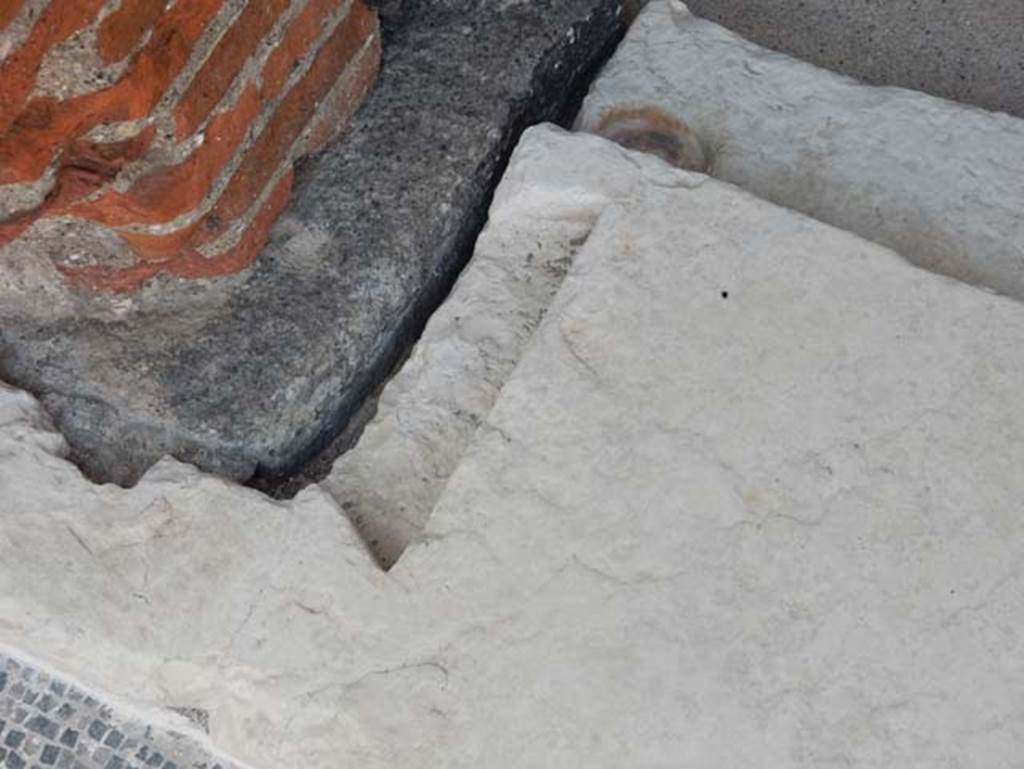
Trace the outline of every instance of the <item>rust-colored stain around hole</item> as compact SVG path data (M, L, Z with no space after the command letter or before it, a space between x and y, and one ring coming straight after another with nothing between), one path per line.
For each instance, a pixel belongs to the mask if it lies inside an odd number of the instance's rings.
M615 108L603 115L596 128L596 133L627 148L655 155L675 166L690 171L706 172L709 166L709 158L698 137L682 119L674 116L659 108L650 106Z

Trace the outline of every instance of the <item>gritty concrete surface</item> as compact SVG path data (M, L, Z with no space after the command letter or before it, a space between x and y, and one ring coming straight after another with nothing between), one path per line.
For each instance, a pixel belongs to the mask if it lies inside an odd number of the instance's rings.
M695 137L703 147L708 173L762 197L893 248L920 266L1024 300L1024 120L967 106L907 90L868 86L752 43L718 25L691 14L680 1L652 0L593 84L576 123L588 130L642 144L645 137L683 147ZM631 116L625 129L608 120L618 115ZM688 126L682 139L674 134Z
M1024 4L1017 0L689 0L691 11L724 25L755 42L877 85L892 85L924 91L934 95L1024 117Z
M1024 305L918 269L891 251L702 175L681 171L596 137L541 127L528 130L494 199L487 238L517 239L527 254L564 222L583 225L589 235L453 470L420 536L387 574L377 567L339 506L317 485L285 504L165 459L133 489L92 485L60 456L62 443L32 397L0 390L0 639L108 693L158 707L185 705L205 711L214 745L257 767L662 767L978 766L1015 769L1024 750L1020 724L1024 626L1024 474ZM426 356L428 365L458 384L467 354ZM521 321L510 311L494 318L496 333Z
M162 455L169 454L235 478L287 474L328 442L401 356L468 257L505 158L521 128L539 120L568 120L591 74L621 36L626 21L617 0L544 0L524 4L499 0L450 0L434 3L402 3L385 13L384 54L379 81L341 141L297 170L292 202L272 232L270 244L250 270L236 277L200 282L156 279L140 294L114 300L79 294L19 301L5 293L0 299L0 377L38 394L72 445L77 461L95 478L129 484Z

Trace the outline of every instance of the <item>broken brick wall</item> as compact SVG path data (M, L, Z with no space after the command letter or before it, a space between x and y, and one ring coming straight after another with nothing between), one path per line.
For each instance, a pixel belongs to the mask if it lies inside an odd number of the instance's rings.
M73 285L108 291L131 291L160 272L191 279L241 270L255 258L289 196L294 160L319 148L341 130L370 87L379 66L380 46L376 15L360 0L1 0L0 5L0 253L27 240Z

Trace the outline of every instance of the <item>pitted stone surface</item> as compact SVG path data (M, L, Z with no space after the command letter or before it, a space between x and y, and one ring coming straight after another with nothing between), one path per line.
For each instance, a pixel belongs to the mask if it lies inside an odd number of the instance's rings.
M102 698L20 659L0 651L0 765L9 769L191 769L239 769L240 765L213 755L210 750L183 734L148 724L105 703Z
M0 376L39 395L72 446L78 461L94 477L128 484L164 453L235 478L288 473L329 441L400 357L467 258L506 155L523 126L543 119L568 120L591 74L621 36L625 23L618 0L549 0L515 4L502 0L452 0L403 4L398 15L387 14L380 79L341 141L297 170L292 202L274 229L267 249L252 267L240 276L199 283L157 278L135 297L110 302L76 294L36 294L21 302L0 291ZM6 267L23 282L47 285L32 260L13 255Z

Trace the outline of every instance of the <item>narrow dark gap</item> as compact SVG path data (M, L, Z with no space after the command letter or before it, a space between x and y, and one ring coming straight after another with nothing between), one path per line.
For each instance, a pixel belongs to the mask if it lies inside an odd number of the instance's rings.
M387 381L408 357L434 311L445 301L462 271L471 259L477 239L485 224L494 193L506 169L513 150L526 127L543 122L551 122L568 129L578 112L593 80L612 54L624 35L635 9L627 6L616 15L617 28L611 36L600 25L608 22L598 14L573 26L572 47L557 46L548 52L535 69L528 96L510 105L502 138L490 155L480 162L488 170L475 207L462 221L446 269L435 274L419 293L397 327L390 332L383 343L383 351L350 389L351 397L326 423L320 436L299 461L285 475L259 472L245 484L278 499L292 499L303 487L327 477L336 458L356 444L363 429L376 413L376 403ZM402 0L380 3L384 45L401 32L392 25L409 23L406 7L397 22L389 18L388 5L401 5ZM566 59L571 56L582 57L582 65L568 69Z

